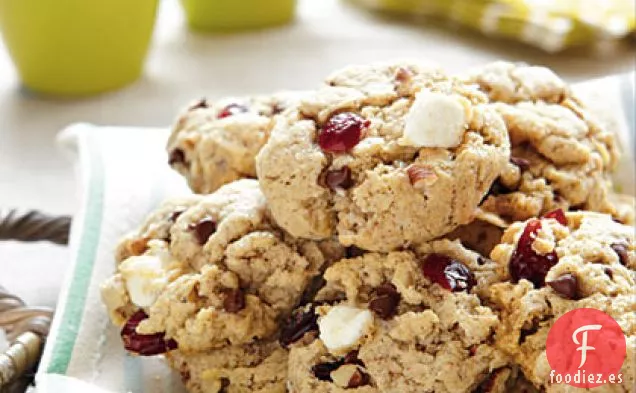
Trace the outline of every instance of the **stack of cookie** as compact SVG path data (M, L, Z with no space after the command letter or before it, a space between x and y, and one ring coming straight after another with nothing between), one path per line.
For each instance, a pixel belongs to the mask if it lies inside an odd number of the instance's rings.
M597 391L627 392L636 380L636 256L633 227L633 199L613 193L610 177L620 157L614 137L588 111L558 76L544 68L498 62L456 77L418 63L393 63L351 67L335 72L315 91L197 102L179 116L168 144L169 164L184 176L197 194L165 202L141 227L123 240L116 253L117 271L101 288L112 321L120 327L125 349L139 355L164 355L191 392L351 392L440 393L534 391L567 392L569 387L550 383L545 337L561 315L578 308L597 308L617 320L628 341L622 384L605 386Z

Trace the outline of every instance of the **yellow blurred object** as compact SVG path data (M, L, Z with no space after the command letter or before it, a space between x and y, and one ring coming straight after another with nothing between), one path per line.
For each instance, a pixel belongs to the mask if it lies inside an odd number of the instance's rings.
M152 33L156 14L157 0L0 0L0 30L23 82L27 88L45 94L69 96L89 95L116 89L132 82L140 76Z
M500 36L524 42L550 52L556 52L569 47L583 46L620 39L634 33L636 29L636 5L633 0L348 0L369 8L414 16L427 16L443 18L480 31L486 35Z
M199 31L231 31L260 28L283 24L289 22L294 16L296 4L296 0L182 0L190 28Z

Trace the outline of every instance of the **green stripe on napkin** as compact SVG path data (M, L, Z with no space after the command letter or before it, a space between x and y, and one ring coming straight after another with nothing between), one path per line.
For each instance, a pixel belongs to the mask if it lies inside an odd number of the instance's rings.
M84 311L87 292L91 278L101 232L104 198L104 165L100 148L95 138L89 135L84 135L87 140L87 152L90 178L89 182L85 218L82 227L82 233L76 259L77 263L74 270L66 301L64 312L53 349L47 373L66 374L72 355Z

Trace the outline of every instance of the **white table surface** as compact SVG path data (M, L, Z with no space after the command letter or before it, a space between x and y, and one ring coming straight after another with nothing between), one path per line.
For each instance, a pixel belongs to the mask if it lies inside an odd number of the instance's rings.
M166 126L170 124L177 110L192 98L267 92L279 89L306 89L317 85L331 70L348 64L399 58L420 58L436 62L454 72L471 66L498 59L544 64L553 68L571 82L635 69L636 64L634 46L623 45L608 52L592 54L574 53L553 56L515 43L489 40L471 32L457 32L437 26L408 23L367 13L335 0L301 0L296 23L285 27L257 32L217 36L199 35L187 32L177 0L164 0L161 5L155 38L150 52L145 76L138 82L120 91L83 100L55 100L40 98L23 90L4 47L0 44L0 207L36 208L55 214L72 214L77 206L73 164L55 147L55 136L60 129L73 122L88 122L105 125ZM41 244L27 246L6 241L0 244L0 284L24 297L31 304L54 305L68 256L65 248Z

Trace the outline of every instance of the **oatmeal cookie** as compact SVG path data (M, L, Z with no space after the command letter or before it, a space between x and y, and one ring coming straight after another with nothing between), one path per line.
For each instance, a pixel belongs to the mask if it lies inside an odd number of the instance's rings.
M224 186L212 194L167 202L154 213L140 229L127 236L118 249L119 262L116 274L102 285L102 295L113 322L122 328L122 337L127 350L143 355L154 355L177 350L172 358L179 369L189 370L190 380L186 381L196 393L202 384L211 392L217 392L209 386L220 386L231 392L256 391L272 391L274 385L283 390L285 373L257 376L263 370L287 370L279 364L285 356L276 343L280 325L305 296L310 296L315 281L328 265L344 256L344 248L332 240L316 241L294 239L274 224L269 216L264 198L255 180L243 179ZM229 373L233 364L237 364L244 369ZM238 356L245 356L242 363L231 359Z
M509 143L505 126L499 114L490 107L486 96L460 81L415 64L400 63L380 66L362 66L337 72L329 78L327 86L305 97L276 119L272 135L257 157L257 171L260 183L276 222L294 236L313 239L328 238L337 233L340 243L375 251L387 251L439 237L472 220L475 209L509 160Z
M205 194L213 192L221 186L241 178L256 178L254 158L268 138L272 123L272 117L281 112L297 99L302 93L281 92L268 96L242 97L226 98L213 102L204 99L194 103L180 114L175 124L167 146L170 165L187 179L190 187L194 192Z
M567 392L568 385L550 385L549 380L550 367L546 355L546 341L549 330L557 319L571 310L582 308L592 308L600 310L614 318L622 328L627 340L627 356L622 371L625 379L622 385L605 385L593 390L601 392L630 392L635 383L636 319L636 257L633 228L614 222L609 215L590 212L580 212L564 213L560 210L550 214L546 217L513 224L505 233L500 244L492 252L492 258L497 264L497 282L488 288L486 298L500 316L501 322L497 330L497 346L511 355L532 383L548 392Z
M610 214L623 223L634 223L634 199L626 201L614 194L610 177L619 160L619 153L615 136L600 123L559 77L548 68L503 62L497 62L471 72L464 80L468 83L474 83L489 96L496 111L501 114L507 126L511 144L511 159L481 205L483 211L496 214L509 222L519 221L538 216L558 208L595 211Z
M494 346L494 331L499 322L497 315L483 305L476 293L484 290L493 278L495 263L463 248L458 242L441 240L421 245L415 251L396 251L388 253L367 253L357 258L345 259L328 268L324 276L326 284L317 296L315 308L308 307L301 309L284 337L292 337L289 362L289 391L293 393L316 392L437 392L505 392L514 379L508 357Z
M189 392L194 393L213 393L217 392L232 393L286 393L286 383L288 352L275 341L258 342L241 346L229 346L218 350L193 353L183 353L177 350L166 354L171 367L179 372Z

